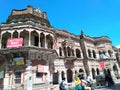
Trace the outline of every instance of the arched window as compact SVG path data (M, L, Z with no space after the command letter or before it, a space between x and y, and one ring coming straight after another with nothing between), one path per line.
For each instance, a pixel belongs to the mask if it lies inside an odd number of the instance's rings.
M47 48L53 49L53 39L51 35L49 34L45 36L47 37L46 38Z
M59 55L62 56L62 49L63 48L59 47Z
M101 74L100 73L98 68L95 70L97 71L97 75Z
M76 56L77 58L81 58L81 53L79 49L76 49Z
M67 47L68 56L71 56L71 51L70 47Z
M73 78L72 80L73 76L73 73L71 69L68 69L67 72L67 80L68 82L72 82Z
M112 56L112 51L110 50L108 50L108 53L111 58Z
M65 74L63 70L61 73L61 78L63 79L65 76Z
M95 71L93 67L92 70L92 75L94 80L95 78L96 74L95 76Z
M93 58L96 58L96 53L93 49L92 54L93 52Z
M89 48L88 51L88 56L91 57L91 52Z

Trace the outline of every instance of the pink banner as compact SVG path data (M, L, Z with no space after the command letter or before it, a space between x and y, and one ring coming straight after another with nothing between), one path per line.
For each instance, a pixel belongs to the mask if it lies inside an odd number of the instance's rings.
M103 69L105 67L104 62L101 62L99 63L101 68Z
M48 71L48 66L42 65L38 65L38 72L45 73L49 72Z
M7 44L7 48L22 47L23 42L23 38L11 38L13 39L8 39Z

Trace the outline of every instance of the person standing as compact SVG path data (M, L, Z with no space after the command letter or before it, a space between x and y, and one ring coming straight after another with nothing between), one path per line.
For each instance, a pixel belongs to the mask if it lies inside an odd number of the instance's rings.
M92 83L93 81L92 77L89 75L87 77L87 81L88 83Z
M76 81L76 85L75 90L84 90L83 85L82 87L82 82L79 77L77 77L75 83Z
M68 90L68 86L66 82L65 81L65 77L63 77L62 79L62 83L61 81L59 88L61 89L59 90Z

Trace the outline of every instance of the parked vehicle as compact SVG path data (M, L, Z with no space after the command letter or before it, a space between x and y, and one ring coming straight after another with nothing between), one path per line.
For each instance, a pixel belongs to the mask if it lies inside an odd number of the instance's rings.
M100 85L101 86L105 85L106 81L105 83L105 75L97 75L96 78L96 85L99 86Z

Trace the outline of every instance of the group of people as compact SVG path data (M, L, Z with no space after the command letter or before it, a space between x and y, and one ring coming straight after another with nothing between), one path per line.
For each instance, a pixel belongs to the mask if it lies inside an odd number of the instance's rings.
M85 89L89 90L93 90L92 85L93 80L90 75L88 75L86 81L83 76L82 74L80 77L79 75L76 79L76 89L74 90L85 90Z
M89 86L92 81L92 78L89 76L88 75L87 80L84 80L83 74L82 76L77 76L75 82L75 90L85 90L86 87L88 90L91 90L91 86ZM60 90L69 90L67 83L65 82L65 78L63 78L62 81L59 86Z

